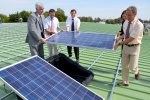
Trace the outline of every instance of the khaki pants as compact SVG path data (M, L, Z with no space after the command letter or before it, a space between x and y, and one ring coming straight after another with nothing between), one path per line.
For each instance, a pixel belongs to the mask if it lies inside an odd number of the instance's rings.
M58 54L58 52L57 45L55 44L47 44L48 50L49 51L49 55L50 57L54 55Z
M122 75L123 83L125 80L128 84L129 82L129 69L133 71L135 75L136 74L138 73L138 62L140 50L140 45L135 46L131 47L129 47L125 45L123 46L122 57Z

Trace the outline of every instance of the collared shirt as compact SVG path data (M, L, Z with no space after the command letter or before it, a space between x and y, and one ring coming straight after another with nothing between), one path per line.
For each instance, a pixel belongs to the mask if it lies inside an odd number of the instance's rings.
M38 14L39 19L41 15Z
M74 30L77 31L80 27L80 19L76 17L74 17ZM68 17L66 21L66 26L69 27L69 31L71 31L72 19L72 17Z
M44 29L52 30L51 29L51 24L52 20L50 16L48 16L44 21ZM59 22L57 18L55 17L53 18L54 24L54 32L57 33L58 32L57 28L59 28Z
M44 26L42 25L44 25L42 17L43 16L38 14L38 18L40 23L41 28L41 32L44 32Z
M137 17L135 17L133 21L131 23L129 31L130 37L134 38L135 39L127 44L139 44L137 43L141 44L141 42L143 35L143 28L144 30L143 24L139 21ZM126 31L128 26L129 21L127 20L126 20L123 25L124 37L126 35Z

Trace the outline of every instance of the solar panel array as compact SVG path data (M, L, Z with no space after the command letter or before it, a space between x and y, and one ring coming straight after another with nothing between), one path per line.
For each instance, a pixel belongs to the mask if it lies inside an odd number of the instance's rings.
M22 98L24 99L31 100L103 100L103 98L99 96L92 92L82 85L67 75L60 71L50 64L39 57L37 56L35 56L28 59L13 65L7 67L0 70L0 76L3 81L15 92Z
M108 34L104 34L90 33L82 33L78 32L80 33L74 32L60 32L58 33L54 35L53 35L47 39L47 43L52 44L61 44L69 46L81 47L92 48L100 49L111 50L115 50L113 49L114 45L115 35Z

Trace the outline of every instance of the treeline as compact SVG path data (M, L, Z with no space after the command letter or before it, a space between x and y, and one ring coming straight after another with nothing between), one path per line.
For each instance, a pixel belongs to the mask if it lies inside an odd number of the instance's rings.
M62 22L66 21L67 17L65 14L64 10L60 9L62 8L57 8L55 15L57 17L60 22ZM49 11L46 11L44 14L45 17L49 16Z
M20 21L20 17L21 18L23 22L27 22L27 20L29 16L32 12L30 11L21 11L19 14L19 12L12 14L11 14L7 17L6 15L2 14L0 14L0 17L3 23L14 22L19 22Z
M32 12L30 11L20 11L22 12L17 12L13 14L11 14L7 17L6 15L2 14L0 14L0 18L1 18L3 23L14 22L18 22L22 21L23 22L27 22L27 20L29 16ZM67 17L65 14L65 13L62 9L58 8L56 11L56 15L55 15L58 19L60 22L66 21ZM45 11L44 14L45 18L46 17L49 15L49 11Z
M122 18L118 18L114 19L107 19L105 22L108 24L120 24L122 20L120 19ZM150 20L146 20L138 19L143 23L150 23Z
M30 11L25 11L24 9L24 11L13 13L15 14L10 14L9 16L3 15L5 14L0 14L0 20L1 18L3 23L14 22L18 22L22 21L23 22L27 22L27 20L29 16L32 12ZM79 17L82 22L104 22L108 24L117 24L121 23L121 19L120 18L112 19L102 19L98 17L97 18L93 18L89 16L90 17L82 16L80 17ZM56 15L55 15L58 19L61 23L62 22L66 21L67 16L65 14L64 10L60 9L62 8L57 8L56 13ZM139 19L142 21L140 22L146 23L150 23L150 20L145 20ZM47 11L45 11L44 15L46 18L49 14L49 12Z
M121 21L121 18L117 18L115 19L107 19L105 22L108 24L117 24L121 23L122 19Z
M93 18L89 16L90 17L81 16L83 17L79 17L79 19L83 22L99 22L103 20L98 17L93 19Z

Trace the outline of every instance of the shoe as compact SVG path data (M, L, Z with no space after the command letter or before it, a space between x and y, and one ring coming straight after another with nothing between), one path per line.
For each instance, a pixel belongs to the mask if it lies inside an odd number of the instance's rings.
M77 63L79 63L79 60L76 60Z
M138 74L135 74L135 79L138 80L139 80L140 75L138 71Z
M117 72L122 73L122 70L121 69Z
M122 74L122 70L119 70L118 73L118 75L121 75Z
M129 84L121 82L117 83L117 86L129 86Z

